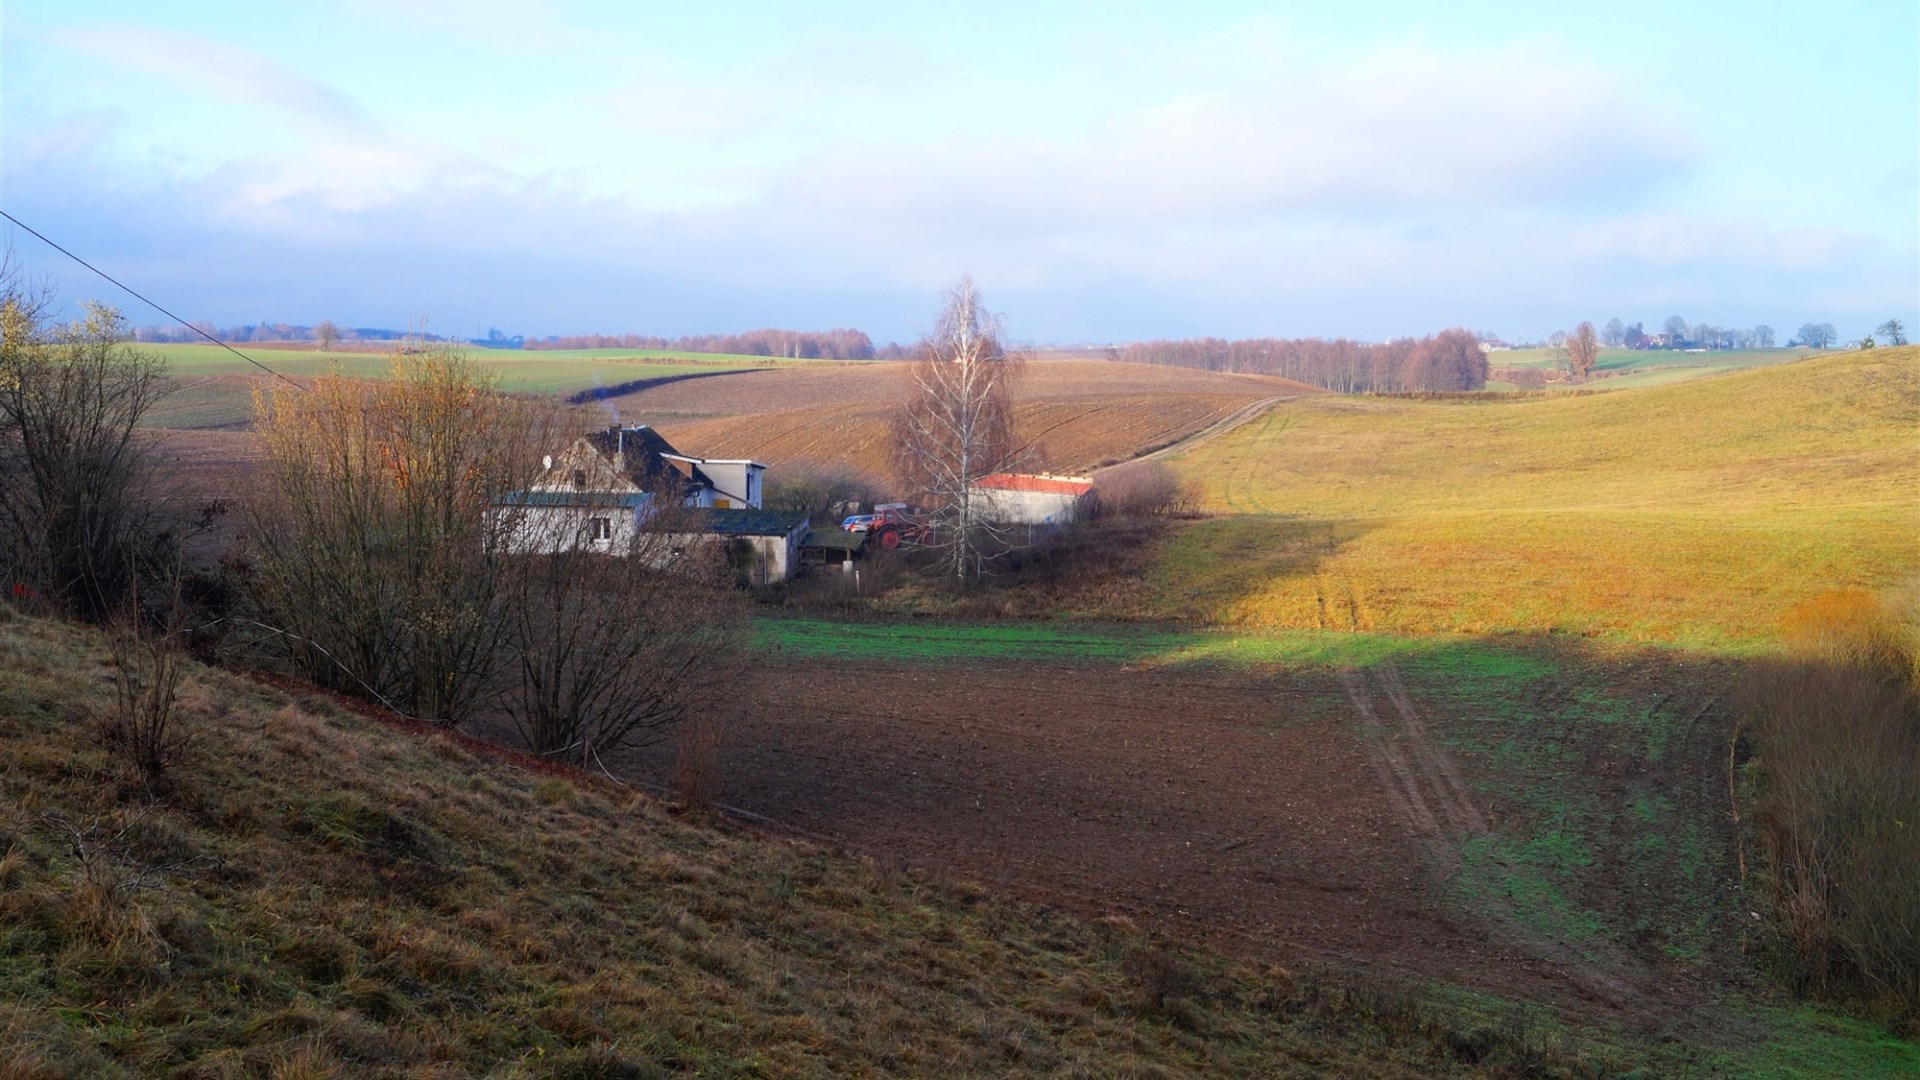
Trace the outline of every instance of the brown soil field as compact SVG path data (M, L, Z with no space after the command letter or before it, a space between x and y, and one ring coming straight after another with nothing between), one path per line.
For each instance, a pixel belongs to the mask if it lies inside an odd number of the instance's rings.
M706 456L751 457L771 465L848 466L880 477L888 474L889 416L908 389L906 365L866 364L745 372L720 378L672 383L604 402L623 421L654 423L681 448ZM1035 361L1028 366L1015 390L1017 431L1033 452L1029 468L1079 472L1136 456L1176 442L1261 401L1323 391L1291 380L1081 359Z
M1461 845L1501 828L1509 807L1473 786L1497 766L1447 751L1447 728L1475 705L1429 690L1409 692L1389 666L1343 672L1020 662L924 664L780 661L758 668L728 736L725 804L886 862L975 880L1097 917L1111 915L1231 952L1285 962L1329 963L1396 977L1461 983L1631 1025L1670 1023L1707 998L1711 964L1675 962L1651 943L1607 940L1571 947L1498 907L1463 910L1444 885ZM1674 755L1657 779L1712 821L1718 779L1709 760ZM1633 894L1630 852L1603 852L1587 895L1615 907ZM642 778L670 778L672 749L657 747L625 754L613 767ZM1597 744L1583 748L1602 777L1644 768ZM1719 743L1703 738L1698 749L1709 758Z

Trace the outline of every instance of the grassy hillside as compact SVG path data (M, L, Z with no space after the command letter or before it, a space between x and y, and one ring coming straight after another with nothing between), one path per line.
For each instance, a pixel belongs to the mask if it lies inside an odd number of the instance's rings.
M1845 585L1880 586L1920 568L1920 347L1849 353L1628 393L1481 404L1324 397L1286 401L1256 421L1175 460L1223 516L1183 531L1164 555L1154 586L1165 609L1257 626L1428 631L1551 631L1737 646L1765 641L1784 610L1816 593Z
M1162 950L1121 921L1090 923L797 845L690 824L610 782L530 771L447 737L398 730L321 699L193 667L184 697L195 738L166 805L137 798L100 744L106 650L95 635L0 611L0 949L0 1074L8 1077L285 1076L1317 1076L1573 1075L1565 1035L1551 1022L1421 1005L1399 990L1358 990L1272 968Z

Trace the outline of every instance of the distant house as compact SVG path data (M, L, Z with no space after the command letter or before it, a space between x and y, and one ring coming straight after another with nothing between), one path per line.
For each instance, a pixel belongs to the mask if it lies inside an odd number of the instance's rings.
M764 464L740 459L705 459L681 453L649 426L615 426L578 438L560 453L544 458L542 472L526 490L510 493L499 500L494 512L516 516L508 547L520 553L547 552L582 547L611 552L627 552L636 533L655 512L656 499L674 499L689 507L706 509L738 529L742 520L724 515L760 513ZM772 580L785 579L796 560L791 553L779 554ZM747 534L721 531L726 537Z
M1084 515L1090 508L1093 490L1092 480L1086 477L1039 474L996 473L982 478L969 487L970 497L982 504L982 516L988 520L1009 524L1068 524Z

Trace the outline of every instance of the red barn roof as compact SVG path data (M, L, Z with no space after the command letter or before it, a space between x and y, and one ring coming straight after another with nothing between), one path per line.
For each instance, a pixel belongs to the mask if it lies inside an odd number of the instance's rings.
M1092 482L1084 478L1002 473L996 473L981 478L975 482L975 487L1012 491L1038 492L1077 496L1087 495L1093 488Z

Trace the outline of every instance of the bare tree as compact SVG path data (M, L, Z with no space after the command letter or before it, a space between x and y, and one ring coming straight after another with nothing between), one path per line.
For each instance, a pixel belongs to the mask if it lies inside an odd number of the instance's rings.
M376 699L419 718L453 724L468 716L489 689L504 629L512 519L489 511L504 492L520 489L539 463L533 445L544 441L550 407L497 394L457 347L422 345L396 353L388 380L368 382L335 375L316 378L306 390L279 384L256 398L256 425L266 452L260 497L248 503L251 596L297 670L322 686Z
M1909 344L1904 325L1897 317L1886 321L1877 328L1876 333L1886 338L1887 344L1891 346L1901 346Z
M910 397L893 420L896 467L924 496L934 526L932 544L940 550L942 570L963 586L981 575L994 529L973 489L982 478L1017 467L1024 453L1014 440L1011 389L1023 365L1022 357L1003 348L1001 320L988 311L971 278L964 278L947 293L933 331L920 345L920 356L912 368Z
M1775 331L1769 325L1761 324L1755 326L1750 333L1752 341L1755 347L1766 348L1774 347L1776 338Z
M1687 320L1680 316L1676 315L1667 318L1662 327L1663 333L1667 336L1669 347L1679 347L1687 338L1689 327Z
M340 339L340 333L336 325L330 320L322 320L313 327L313 334L318 351L324 352L331 351Z
M713 711L737 673L743 607L722 547L687 545L687 537L701 531L700 511L667 504L652 512L622 552L595 551L584 517L576 541L549 544L545 551L516 557L507 612L506 644L509 657L501 704L532 751L590 767L611 750L656 742L682 720Z
M1565 348L1567 370L1575 381L1585 381L1590 377L1596 365L1599 348L1599 341L1591 321L1583 321L1568 335Z
M1797 338L1800 344L1815 349L1824 349L1832 347L1838 340L1837 333L1833 325L1828 323L1818 324L1807 323L1802 325L1797 334Z
M1625 342L1627 328L1623 321L1617 317L1609 319L1601 333L1601 340L1607 346L1617 348L1622 346Z
M41 317L44 302L24 292L0 266L0 575L19 596L38 596L57 611L96 624L111 618L166 539L158 524L147 458L150 446L138 428L146 413L172 388L162 358L130 348L128 327L116 309L89 303L79 321L48 328Z

